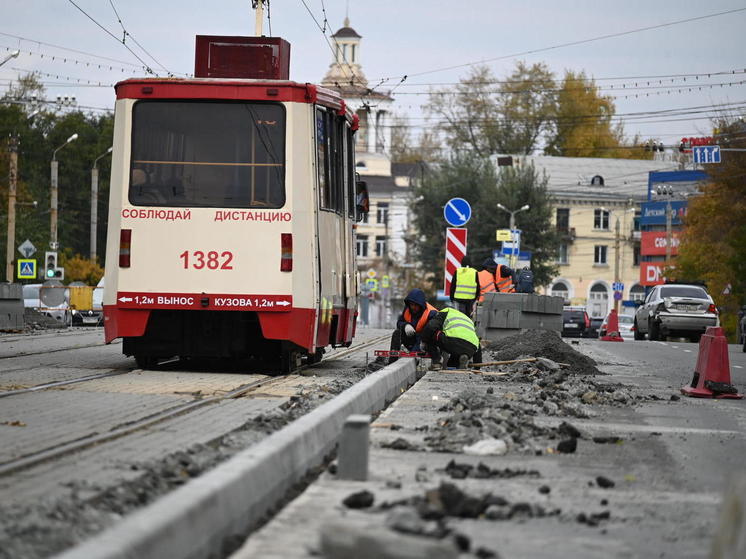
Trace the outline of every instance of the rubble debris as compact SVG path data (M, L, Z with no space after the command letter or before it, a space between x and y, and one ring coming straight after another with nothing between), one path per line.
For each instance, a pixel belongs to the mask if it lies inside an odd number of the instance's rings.
M503 455L507 453L507 444L501 439L488 438L478 441L471 445L463 446L463 452L468 455L486 456L489 455Z
M504 468L500 469L491 468L480 462L476 467L470 464L456 462L452 459L446 466L444 471L453 479L463 479L467 478L480 479L508 479L516 477L527 477L538 478L542 476L537 470L519 469Z
M604 476L597 476L596 479L596 484L600 487L606 489L606 488L610 488L615 486L615 482L612 480Z
M579 523L585 524L591 527L597 527L602 520L608 520L610 517L610 511L607 510L602 512L598 513L587 514L583 512L579 513L576 517L576 521Z
M616 436L596 436L592 438L594 443L601 444L619 444L623 442L623 438Z
M551 492L551 488L547 485L543 485L538 488L538 492L541 494L548 494Z
M341 502L348 508L355 509L368 508L373 505L375 498L373 494L370 491L364 490L349 495Z
M561 453L574 453L577 448L577 438L573 437L573 438L566 439L559 442L557 446L557 451Z
M397 450L412 450L414 451L419 450L419 446L412 443L403 438L400 437L390 442L380 444L382 448Z
M342 521L337 521L322 526L320 537L320 554L327 559L347 559L354 557L361 559L409 559L423 557L430 559L457 559L459 553L452 540L426 538L400 533L393 533L388 529L369 526L362 527L351 525Z

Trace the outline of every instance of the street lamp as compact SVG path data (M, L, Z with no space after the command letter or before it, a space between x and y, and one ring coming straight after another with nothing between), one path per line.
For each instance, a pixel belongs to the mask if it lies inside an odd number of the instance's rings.
M4 65L4 64L10 60L19 56L20 52L20 50L15 50L8 55L1 61L0 62L0 66Z
M529 210L530 206L527 204L516 210L511 211L504 206L498 202L497 207L510 214L510 225L509 225L511 233L512 248L511 253L511 268L515 268L515 264L516 256L515 251L516 241L514 232L515 228L515 215L520 212Z
M91 212L90 235L90 257L92 261L95 261L97 257L96 235L97 231L97 215L98 193L98 169L97 164L99 160L112 152L113 147L109 147L106 152L96 158L91 171Z
M58 205L58 163L56 159L56 153L70 143L78 138L78 134L74 133L60 146L53 151L53 157L51 163L51 184L50 207L50 217L51 221L50 232L50 248L57 251L58 245L57 225Z

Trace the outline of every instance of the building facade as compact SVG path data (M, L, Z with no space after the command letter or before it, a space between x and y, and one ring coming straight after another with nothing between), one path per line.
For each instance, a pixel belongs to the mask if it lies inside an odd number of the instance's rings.
M604 317L613 306L616 297L620 302L620 312L632 313L636 302L645 297L645 288L640 279L641 259L641 206L648 198L650 172L675 169L679 165L675 161L537 156L517 157L518 164L533 164L540 175L546 173L548 180L548 189L553 199L554 225L562 238L557 259L559 274L543 289L545 293L563 297L568 305L584 306L591 317Z

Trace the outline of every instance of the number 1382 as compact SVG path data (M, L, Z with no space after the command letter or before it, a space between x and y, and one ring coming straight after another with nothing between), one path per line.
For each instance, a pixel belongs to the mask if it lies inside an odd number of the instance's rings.
M198 270L206 268L212 270L232 270L233 253L229 251L217 252L219 251L210 251L206 253L202 251L185 251L179 255L184 269L193 268Z

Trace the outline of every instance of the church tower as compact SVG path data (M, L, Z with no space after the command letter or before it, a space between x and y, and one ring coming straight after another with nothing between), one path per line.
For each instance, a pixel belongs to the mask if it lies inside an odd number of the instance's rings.
M358 115L360 128L357 133L355 150L360 174L368 174L367 171L377 174L390 174L390 161L388 157L391 135L387 120L393 99L386 93L371 90L361 67L361 36L350 25L349 18L345 18L343 27L332 35L335 49L335 56L321 83L324 87L337 90L343 97L347 105ZM381 164L386 168L386 172L382 173Z

